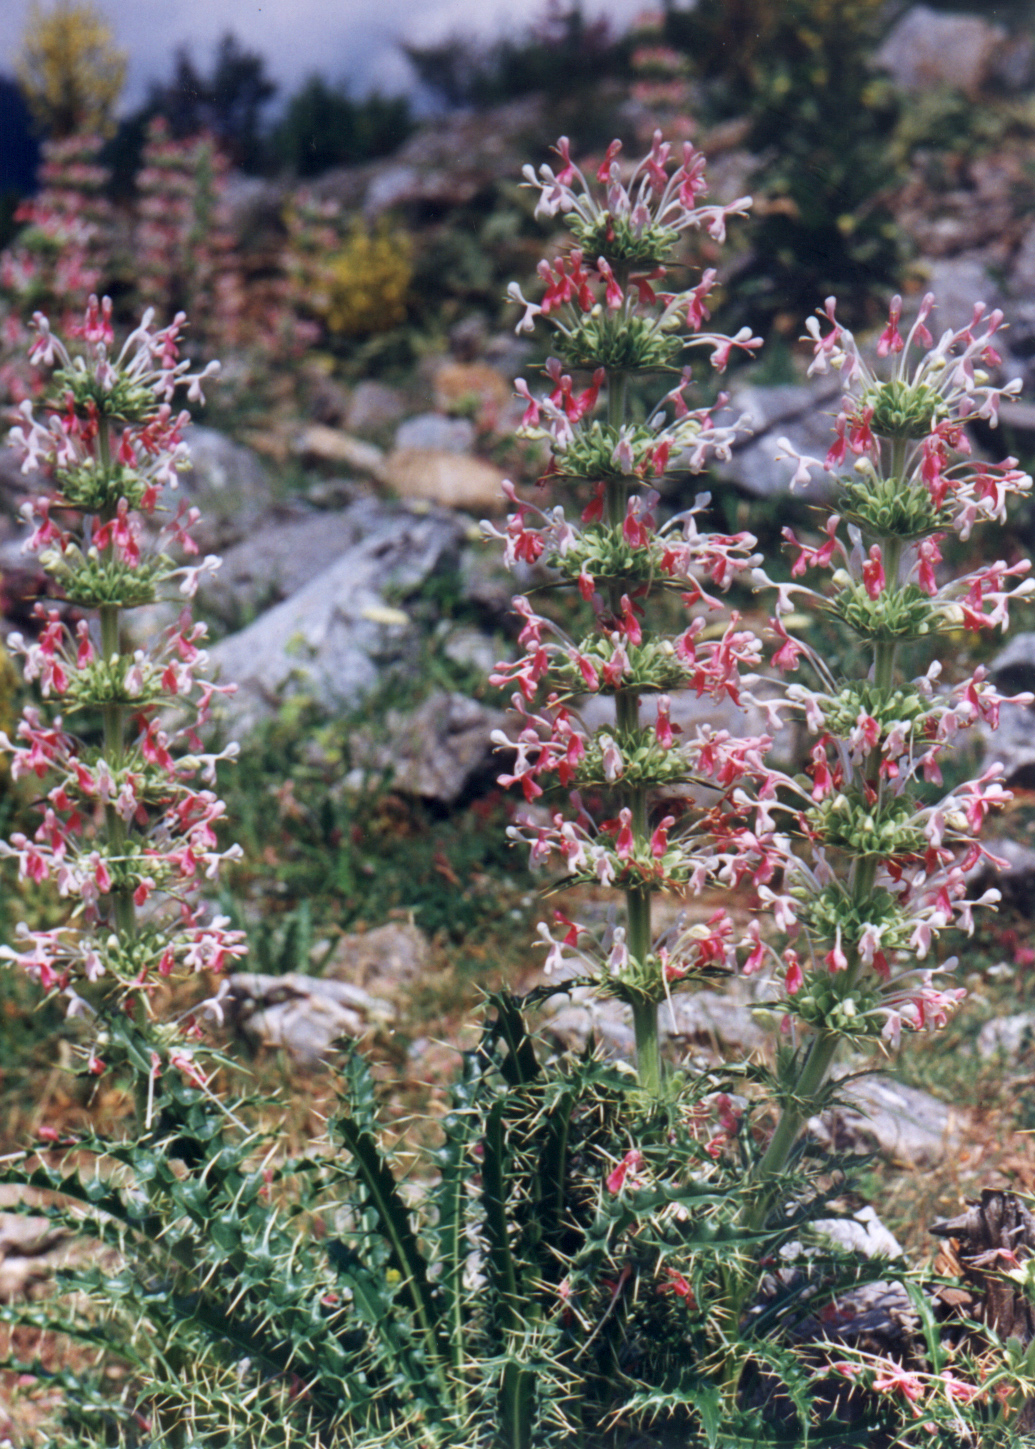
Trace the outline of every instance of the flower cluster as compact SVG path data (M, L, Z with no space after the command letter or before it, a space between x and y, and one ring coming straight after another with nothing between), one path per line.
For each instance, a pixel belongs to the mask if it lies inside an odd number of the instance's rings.
M113 241L113 212L103 194L108 172L97 162L104 143L100 136L76 135L43 142L38 192L19 206L14 219L22 225L12 244L0 253L0 326L4 355L0 363L0 387L16 402L32 392L37 380L25 357L31 340L27 322L33 310L44 308L64 327L73 325L91 293L99 289Z
M136 182L139 197L133 238L138 296L142 303L169 312L182 305L203 322L206 341L210 346L227 347L240 345L246 300L244 283L225 198L228 161L212 136L199 135L183 141L171 138L165 118L157 117L150 123Z
M973 931L973 909L999 900L994 888L975 898L968 882L982 860L999 865L978 839L988 813L1009 799L998 764L943 793L940 760L973 725L996 729L1003 704L1032 704L1032 695L1000 696L980 664L963 680L943 687L937 659L921 676L904 680L898 668L902 646L946 630L1005 628L1012 603L1031 597L1030 560L998 561L956 577L947 576L939 544L950 531L966 540L977 521L1002 521L1007 497L1028 492L1032 483L1012 458L995 465L972 459L964 425L979 417L995 422L1000 398L1018 386L993 387L986 370L1000 361L991 341L1003 318L977 305L968 327L947 330L936 344L927 327L935 299L927 295L905 337L899 329L902 300L894 298L877 357L892 360L885 375L867 364L850 333L837 322L833 298L810 326L815 370L838 369L846 386L831 449L824 460L803 456L784 443L802 482L817 467L835 475L838 498L817 544L783 531L793 554L791 582L776 585L758 568L755 583L777 590L772 663L780 671L808 670L812 682L794 679L770 714L799 713L814 737L806 776L770 772L758 808L800 845L781 853L782 890L762 896L793 943L780 957L769 947L769 957L785 979L788 1012L819 1031L847 1035L879 1034L896 1044L902 1030L941 1025L964 992L939 984L934 948L945 929ZM801 609L836 616L853 630L873 659L869 679L836 678L818 648L789 634L784 619ZM825 589L797 582L809 574L828 576Z
M201 401L203 381L217 371L215 363L196 373L179 354L184 316L157 330L149 312L116 354L109 301L91 297L78 332L80 351L72 352L37 313L31 361L52 371L51 388L41 408L25 400L10 436L28 478L44 475L50 486L28 500L23 511L32 532L25 545L60 587L64 602L37 604L35 637L13 634L7 642L46 703L26 708L12 738L0 733L15 779L38 781L40 824L31 838L17 832L0 845L0 853L16 861L21 879L52 883L71 906L67 925L47 930L20 928L18 948L2 952L50 991L66 993L73 1015L97 1015L105 1001L146 1007L157 980L184 971L218 970L243 952L242 937L222 919L208 920L196 892L238 849L221 847L217 832L225 809L214 791L216 756L205 752L198 734L219 688L205 679L205 626L192 620L189 604L201 570L215 568L218 558L179 566L166 550L175 541L188 556L199 554L189 530L199 515L182 502L173 514L166 503L189 456L182 437L190 415L173 407L179 389ZM182 598L147 648L132 649L123 639L122 611L156 601L171 582Z
M575 245L539 268L544 294L535 302L510 289L524 309L518 330L549 322L560 355L545 364L550 389L540 397L521 379L525 434L548 439L552 456L541 483L583 489L579 514L533 503L505 484L512 510L502 530L486 524L512 566L535 566L572 594L587 624L572 632L518 596L520 657L496 667L493 683L511 687L518 728L495 739L514 761L501 783L520 786L529 807L510 834L570 881L623 890L626 916L598 932L555 912L555 927L540 926L550 971L562 966L633 1004L641 1062L652 1051L648 1013L674 987L716 972L768 970L781 986L786 1025L806 1027L813 1045L799 1084L802 1098L819 1088L839 1042L943 1025L963 992L947 982L935 948L944 930L972 930L974 908L995 904L998 892L971 890L974 867L991 857L978 838L987 813L1009 798L998 767L944 791L939 759L974 724L995 728L1003 704L1031 703L1029 696L1001 697L982 668L943 688L937 661L916 679L902 678L902 648L949 630L1005 628L1012 605L1035 592L1028 559L992 563L949 578L940 546L950 531L965 540L978 522L1002 522L1007 499L1032 487L1013 459L995 465L972 457L965 426L979 418L995 424L1000 399L1018 389L990 381L1001 314L976 306L970 323L935 340L927 327L935 300L925 296L909 330L896 297L872 367L830 302L809 325L814 371L839 371L845 391L826 458L804 456L783 442L800 484L817 468L837 476L838 501L816 542L783 533L792 550L791 580L776 584L761 567L752 536L707 533L703 526L708 496L666 520L656 486L675 458L692 469L726 456L739 428L687 407L683 347L704 344L721 371L735 348L753 350L758 339L704 331L712 272L677 293L660 291L681 231L694 226L721 240L732 207L705 207L703 161L688 145L678 165L656 133L649 154L625 175L613 144L592 183L574 163L562 137L559 169L525 170L542 215L567 217ZM757 919L738 931L725 911L656 941L649 926L652 892L698 892L707 886L749 891L784 940L770 940ZM674 696L683 693L758 706L770 733L744 740L702 725L686 740L673 722ZM823 613L854 633L872 663L868 678L838 678L816 646L788 630L803 609ZM772 656L720 597L735 582L775 592ZM772 731L799 715L813 736L806 773L796 776L769 765ZM660 367L679 378L642 420L629 413L627 376ZM650 603L661 589L676 592L692 612L685 629L671 637L650 627ZM590 730L583 721L584 698L612 696L615 720ZM787 678L781 693L758 688L762 666ZM573 816L548 803L556 786L572 793ZM786 1153L797 1129L793 1110L775 1154Z
M752 535L707 531L708 494L674 516L662 517L659 486L673 464L697 473L712 458L727 458L744 424L716 416L726 401L693 410L685 399L692 375L683 358L688 347L704 346L716 371L724 370L734 349L749 354L761 344L747 329L733 338L705 328L715 272L709 269L676 292L661 287L678 266L681 234L699 228L720 242L729 217L747 209L747 197L727 206L704 205L703 158L688 145L676 159L657 133L646 157L627 172L614 143L592 179L574 164L566 138L558 144L561 167L524 171L528 184L539 191L538 214L568 218L574 243L557 258L539 265L543 296L533 303L513 286L510 295L523 309L518 331L548 322L558 354L544 365L549 388L540 396L521 378L515 388L526 404L522 433L549 442L552 457L540 484L582 492L572 517L561 504L543 508L504 485L512 510L503 529L484 524L486 534L501 540L508 566L537 565L570 594L585 623L571 633L519 595L521 657L498 666L492 682L511 689L519 722L513 738L499 731L495 740L514 760L502 783L519 785L530 805L556 786L571 792L574 814L554 809L519 820L511 837L528 845L534 863L561 866L569 881L601 884L626 893L626 919L598 933L557 913L558 933L542 926L548 966L586 975L633 1006L641 1071L649 1076L656 1053L657 1008L676 987L736 968L737 934L726 911L655 937L650 925L650 899L657 890L701 890L723 862L717 843L733 829L735 790L749 785L763 741L743 742L712 731L685 742L672 715L679 692L739 702L742 670L758 668L763 646L722 599L734 581L749 584L759 560ZM671 373L658 403L638 417L629 402L628 377L647 370ZM651 624L662 591L676 595L689 611L685 627L672 636ZM695 771L709 776L715 802L704 810L678 797ZM614 722L592 729L585 723L583 701L595 695L614 699Z

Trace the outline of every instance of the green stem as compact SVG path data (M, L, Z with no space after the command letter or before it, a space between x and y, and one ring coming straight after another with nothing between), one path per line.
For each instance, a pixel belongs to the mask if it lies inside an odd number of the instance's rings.
M125 708L118 704L109 704L102 707L104 758L114 775L123 764ZM105 663L120 655L120 606L113 604L100 606L101 655ZM112 894L114 924L121 942L128 943L136 937L136 922L134 902L130 890L116 890ZM105 806L106 833L112 853L117 855L123 852L127 836L126 825L112 802ZM110 441L107 422L101 421L98 438L100 458L106 474L111 471ZM115 513L114 507L102 510L101 523L110 522Z
M658 1027L658 1005L651 1001L638 1001L632 1005L638 1075L641 1087L654 1098L660 1096L662 1084L662 1068Z
M662 1070L658 1025L658 1005L655 1001L637 1000L632 1005L636 1046L637 1069L641 1085L652 1096L659 1096L662 1084ZM625 891L627 944L631 960L641 969L646 962L652 947L651 895L648 891L634 889ZM634 739L640 723L639 698L634 690L619 690L615 696L615 724L618 735ZM627 405L628 379L624 373L610 373L608 377L608 424L617 432L624 422ZM634 836L639 843L648 838L647 793L642 789L623 791L623 804L631 810ZM625 518L628 491L623 480L608 479L606 499L608 520L614 529L621 529ZM610 605L613 613L619 613L622 590L620 581L613 580L610 587Z
M841 1038L838 1032L819 1030L811 1043L793 1092L793 1098L784 1109L768 1147L756 1171L763 1190L750 1217L751 1226L760 1226L771 1204L772 1194L764 1189L767 1180L779 1174L789 1158L799 1133L812 1109L812 1103L834 1062ZM853 905L864 905L873 894L879 862L877 856L861 856L853 862L849 883ZM889 692L893 686L897 645L892 641L877 641L874 647L873 677L875 688ZM896 593L904 543L897 535L880 539L887 591ZM871 752L864 768L864 779L876 789L880 788L880 745ZM848 983L853 986L863 968L857 954L848 967ZM893 451L893 467L904 467L904 445L896 442Z

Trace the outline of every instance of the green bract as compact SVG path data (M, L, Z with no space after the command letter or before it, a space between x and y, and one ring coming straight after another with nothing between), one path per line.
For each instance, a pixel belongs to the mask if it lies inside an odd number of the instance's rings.
M928 596L916 585L908 584L894 592L883 591L872 599L862 583L849 583L831 602L830 607L863 639L875 642L899 642L924 636L939 627L942 617Z
M552 474L556 476L573 479L584 479L593 482L613 479L626 482L630 487L640 486L641 478L636 470L646 465L645 472L653 474L647 455L657 444L657 434L649 427L641 425L617 429L595 420L587 427L579 428L565 448L554 455ZM614 461L615 450L620 441L627 442L637 460L633 474L629 474Z
M926 485L919 478L882 477L870 470L840 477L838 507L842 517L879 536L895 536L905 540L916 539L951 526L952 518L951 509L936 506Z
M586 527L569 545L564 553L552 553L546 562L567 582L575 582L584 570L598 585L614 580L622 584L623 589L653 582L661 570L661 561L665 551L663 542L655 537L647 546L634 547L628 543L620 526L600 524Z
M601 675L598 693L611 694L618 690L666 693L687 687L690 676L689 670L676 655L673 645L665 638L650 638L638 646L625 642L624 648L629 664L618 685L608 685ZM614 646L608 638L592 635L583 640L577 650L600 671L613 658ZM568 693L585 693L585 681L577 665L572 661L557 661L551 668L551 678Z
M868 682L857 681L844 683L835 695L824 703L823 713L826 726L833 735L844 738L855 728L860 714L864 714L877 721L884 735L897 725L912 733L927 714L927 704L917 690L911 687L883 690Z
M575 214L569 218L570 229L586 256L593 261L602 256L612 267L640 268L649 271L669 261L680 236L679 230L654 223L641 227L635 227L627 216L616 216L605 210L589 220Z
M880 437L918 441L928 435L936 424L949 416L947 404L935 388L923 382L912 383L896 379L875 382L862 396L861 409L873 408L870 426L872 431Z
M687 764L679 749L665 749L660 743L653 728L645 727L632 732L599 728L587 743L586 750L577 768L576 778L579 785L608 785L618 777L628 786L658 787L687 781ZM621 768L618 775L610 774L605 766L605 755L614 745L621 755Z
M878 804L848 793L840 793L813 804L804 813L808 828L823 844L847 851L858 857L879 857L888 858L923 855L928 841L919 826L912 823L916 810L915 802L909 797L892 797Z
M678 333L660 330L656 320L650 316L624 315L609 312L598 304L589 312L580 316L568 333L559 333L556 339L557 350L568 367L593 371L602 367L613 373L621 373L674 368L685 348L685 341Z
M53 374L55 386L69 394L76 409L87 413L96 408L97 415L111 422L130 423L143 423L155 415L155 396L153 384L149 386L120 369L110 368L106 383L101 383L81 358L74 358L72 366L59 368Z
M883 1026L883 1019L878 1015L869 1015L880 1003L880 991L869 990L853 981L849 971L827 973L818 969L807 976L805 985L797 994L789 996L783 1006L787 1013L797 1017L815 1029L828 1031L849 1039L879 1036Z
M101 556L92 547L85 556L71 543L60 556L53 550L41 555L41 562L61 586L69 603L88 609L109 605L128 609L153 603L157 596L157 586L175 570L174 561L165 555L146 555L136 566L125 563L114 557Z
M885 953L906 948L911 931L911 923L897 898L884 888L876 888L865 903L854 902L840 883L831 883L816 894L799 887L794 888L791 893L799 903L797 914L819 950L832 946L840 934L841 946L846 952L856 947L864 932L869 928L880 931L881 948Z
M161 685L161 671L145 660L139 667L141 687L132 693L126 687L127 663L125 658L117 656L111 660L96 658L89 664L77 670L70 682L66 697L73 709L117 705L140 708L168 698L169 694Z
M97 460L88 459L72 467L60 467L55 470L63 504L80 511L100 515L113 513L120 499L125 499L131 510L138 508L146 492L153 486L137 467L130 467L117 462L110 463L106 468Z

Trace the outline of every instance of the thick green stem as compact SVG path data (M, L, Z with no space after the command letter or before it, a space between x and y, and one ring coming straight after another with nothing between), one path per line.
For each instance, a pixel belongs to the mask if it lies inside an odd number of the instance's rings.
M124 752L125 708L118 704L108 704L102 708L104 749L104 758L113 774L122 767ZM109 604L100 606L101 655L106 664L120 655L119 605ZM113 914L116 931L123 944L132 941L136 933L135 907L130 890L121 889L112 892ZM126 841L126 825L114 804L110 802L105 807L106 832L113 855L122 854ZM107 424L102 421L98 438L101 463L106 473L110 471L110 442ZM112 508L102 513L102 523L110 522L116 511Z
M644 1091L655 1097L660 1095L662 1083L662 1068L658 1028L658 1006L652 1002L636 1002L632 1006L635 1037L638 1078Z
M662 1073L658 1026L658 1006L657 1002L640 1000L633 1003L637 1068L641 1086L654 1097L661 1093ZM626 943L632 961L641 968L651 953L652 939L650 891L626 890ZM620 690L615 694L615 726L620 737L633 738L640 727L639 698L634 690ZM627 404L628 379L624 373L611 373L608 378L608 423L617 432L624 423ZM640 843L647 838L648 828L646 792L642 789L623 791L623 803L631 812L634 838ZM625 519L628 491L624 481L612 478L607 485L607 515L612 528L621 529ZM620 580L611 582L609 603L613 613L618 614L623 590Z

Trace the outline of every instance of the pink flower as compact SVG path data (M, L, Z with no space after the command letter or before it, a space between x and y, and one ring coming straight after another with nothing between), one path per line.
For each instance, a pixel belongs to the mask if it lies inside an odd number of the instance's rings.
M786 966L784 984L788 995L794 995L804 986L804 976L798 956L794 950L789 948L782 954Z
M615 1194L621 1191L626 1182L627 1177L633 1173L634 1183L636 1175L644 1166L644 1159L641 1152L635 1148L629 1150L621 1161L605 1179L605 1186L610 1193Z
M882 553L879 545L875 544L870 548L868 557L863 566L863 580L866 592L872 600L876 600L883 591L886 582L882 559Z
M942 535L935 535L921 541L918 546L918 586L931 597L937 593L937 582L935 574L935 567L943 559L937 545Z
M766 948L761 936L758 920L752 920L748 926L748 938L752 944L752 948L744 963L742 970L742 975L751 975L762 969L765 963L766 955Z
M652 834L650 844L652 857L656 859L662 858L668 850L668 831L675 822L675 818L670 815L665 817Z
M632 818L630 809L624 807L619 814L620 828L616 840L616 854L620 860L628 860L632 855L634 847L634 837L631 822Z
M195 1062L191 1051L184 1049L174 1049L169 1056L170 1065L180 1071L189 1084L204 1089L208 1083L208 1079Z
M897 295L891 301L889 312L889 322L878 342L877 353L879 357L884 358L891 352L901 352L905 345L904 341L899 332L898 325L902 311L902 297Z

